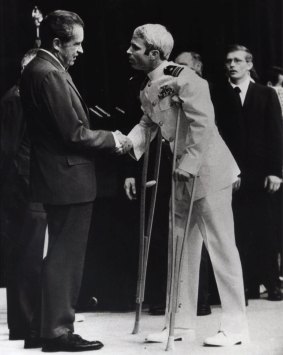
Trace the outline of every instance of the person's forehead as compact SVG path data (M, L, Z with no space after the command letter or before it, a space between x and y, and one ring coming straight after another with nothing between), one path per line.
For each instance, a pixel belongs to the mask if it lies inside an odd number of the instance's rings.
M191 53L184 53L180 54L179 56L177 56L176 60L178 61L187 62L191 62L193 58L192 57Z
M236 50L238 51L234 51L227 53L227 58L234 58L245 59L247 54L246 52L241 50Z
M145 46L145 42L142 38L135 36L133 36L131 40L131 44L133 44L138 47L140 48L144 48Z
M83 27L77 24L76 23L73 27L73 36L71 37L75 38L79 38L80 39L84 37L84 31Z

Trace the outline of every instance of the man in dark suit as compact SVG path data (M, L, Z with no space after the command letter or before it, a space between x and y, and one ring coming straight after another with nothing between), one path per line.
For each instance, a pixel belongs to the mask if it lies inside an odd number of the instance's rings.
M213 95L213 101L216 113L216 119L220 132L235 158L240 168L241 172L234 186L233 207L235 218L235 224L236 238L242 261L245 285L250 298L259 297L259 285L264 284L267 289L269 300L281 300L282 296L278 286L279 274L277 261L276 236L272 228L270 196L280 188L282 173L282 138L281 111L279 102L275 92L271 89L251 81L250 72L253 67L253 58L251 53L245 46L235 45L229 48L226 55L226 67L228 79L223 84L214 86Z
M1 192L1 232L6 241L5 248L7 279L6 289L7 293L7 320L9 331L9 340L15 340L24 339L30 326L34 305L40 294L40 281L46 226L46 214L41 203L31 202L29 198L29 166L30 144L22 109L18 81L2 98L0 104L0 182ZM31 49L25 53L21 62L21 71L36 55L38 49Z
M102 150L121 154L126 152L132 147L128 139L119 132L113 132L90 129L88 109L67 71L68 67L73 65L78 55L83 52L84 24L81 18L73 12L58 10L46 16L41 24L41 36L42 48L23 73L20 87L22 101L32 145L31 150L31 191L33 200L43 202L47 215L49 234L49 245L42 272L42 302L35 314L33 321L35 334L27 340L25 346L29 348L42 346L44 352L59 351L79 351L100 349L103 345L100 341L87 341L73 333L75 313L74 307L76 304L81 282L87 240L91 219L93 203L96 193L94 153Z

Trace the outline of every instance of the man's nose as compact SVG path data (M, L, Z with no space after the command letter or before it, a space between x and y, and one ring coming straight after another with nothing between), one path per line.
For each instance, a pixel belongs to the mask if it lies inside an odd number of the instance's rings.
M131 53L131 48L129 47L126 52L127 54L131 54L132 52Z
M80 45L78 49L78 52L82 54L84 52L83 49L82 45Z

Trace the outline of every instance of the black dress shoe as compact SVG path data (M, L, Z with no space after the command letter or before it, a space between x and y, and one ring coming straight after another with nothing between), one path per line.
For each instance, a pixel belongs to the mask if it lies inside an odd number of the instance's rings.
M267 293L268 295L267 299L271 301L279 301L283 300L283 296L281 291L279 287L276 286L276 287L271 288L267 289Z
M208 303L204 303L202 304L198 304L197 311L197 316L205 316L211 314L211 308L209 304Z
M93 350L97 350L101 349L104 345L99 341L88 341L80 337L79 335L70 332L66 334L59 337L54 338L50 339L43 339L42 350L44 352L54 352L58 351L75 352Z
M38 332L31 332L26 338L25 336L24 343L24 348L26 349L30 349L41 348L42 346L42 340L40 337Z

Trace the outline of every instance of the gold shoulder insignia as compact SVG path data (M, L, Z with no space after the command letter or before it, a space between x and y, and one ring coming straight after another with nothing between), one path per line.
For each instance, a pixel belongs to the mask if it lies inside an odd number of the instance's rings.
M166 75L170 75L176 77L178 77L181 72L184 68L184 67L172 65L170 65L165 68L164 69L164 74Z

